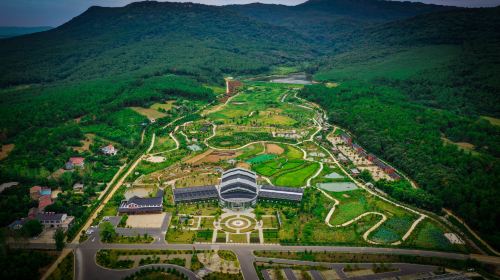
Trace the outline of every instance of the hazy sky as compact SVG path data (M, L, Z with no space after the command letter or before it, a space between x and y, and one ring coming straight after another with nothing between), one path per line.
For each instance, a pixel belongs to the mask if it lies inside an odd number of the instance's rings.
M57 26L84 12L89 7L93 5L106 6L123 6L135 0L0 0L0 26ZM188 0L160 0L160 1L183 2L194 2L212 5L241 4L256 2L267 3L275 3L289 5L295 5L306 1L304 0ZM449 5L473 7L486 6L495 6L500 5L500 0L410 0L419 2Z

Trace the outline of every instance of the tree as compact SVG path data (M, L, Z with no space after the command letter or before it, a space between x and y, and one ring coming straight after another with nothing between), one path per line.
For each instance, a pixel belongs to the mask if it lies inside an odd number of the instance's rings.
M65 234L62 228L58 228L55 233L54 235L54 239L56 244L56 248L59 252L60 251L64 248L65 244Z
M43 225L38 220L34 219L35 220L30 220L25 223L22 229L23 229L24 234L28 236L29 237L33 237L39 235L43 230Z
M369 171L368 170L364 170L359 174L359 178L366 182L373 182L373 179Z
M103 222L105 223L101 223L99 228L100 230L100 237L103 242L111 242L116 236L116 232L113 226L110 222Z

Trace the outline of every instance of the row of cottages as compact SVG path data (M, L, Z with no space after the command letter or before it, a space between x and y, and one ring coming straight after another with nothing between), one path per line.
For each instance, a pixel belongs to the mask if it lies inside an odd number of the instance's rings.
M361 146L356 143L354 143L351 137L344 133L343 132L340 136L344 144L351 146L359 155L365 158L366 158L389 175L392 179L397 180L401 178L399 174L398 175L394 168L388 165L379 159L374 155L372 154L368 154L366 150L364 150ZM340 154L340 156L344 155Z
M164 191L161 189L159 189L155 197L148 197L146 198L134 196L127 200L123 200L120 205L118 210L119 214L138 214L161 213L163 209L163 201Z

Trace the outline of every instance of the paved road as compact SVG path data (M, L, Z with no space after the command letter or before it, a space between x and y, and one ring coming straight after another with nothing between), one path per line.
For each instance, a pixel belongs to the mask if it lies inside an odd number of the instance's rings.
M271 261L277 264L298 265L327 267L333 270L335 270L340 279L344 279L371 280L394 277L413 274L417 274L417 273L430 276L432 272L436 270L437 266L413 264L399 263L390 264L392 268L398 269L397 271L361 276L349 277L343 270L347 263L333 263L317 262L305 261L282 259L266 258L256 257L254 260L259 261L267 262ZM371 269L373 265L372 263L357 263L358 268ZM295 276L290 275L291 271L284 269L285 274L289 280L295 279ZM319 273L311 273L318 275L314 278L322 277Z
M252 253L255 250L271 250L294 251L328 251L358 253L403 254L409 255L430 256L462 260L467 259L469 255L462 254L431 251L399 249L389 248L361 247L318 246L291 246L250 244L246 245L238 244L169 244L158 242L151 244L113 244L101 243L96 233L93 233L87 241L76 247L76 270L77 280L112 279L118 279L132 273L132 269L127 271L106 269L99 266L95 263L95 255L99 249L154 249L159 250L163 249L178 250L210 250L214 249L227 250L233 250L236 254L240 263L243 275L246 280L253 279L259 279L253 265L256 258ZM301 262L290 260L279 260L286 262ZM257 258L261 260L266 258Z

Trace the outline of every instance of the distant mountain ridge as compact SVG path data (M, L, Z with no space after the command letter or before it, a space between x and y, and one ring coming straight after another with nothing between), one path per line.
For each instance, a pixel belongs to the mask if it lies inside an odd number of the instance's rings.
M0 39L5 38L13 37L23 35L39 32L46 31L52 29L53 27L48 26L28 27L7 26L0 26Z
M94 6L65 24L46 32L0 41L0 86L77 79L85 79L134 72L139 74L168 72L195 76L203 80L215 80L225 73L252 73L265 72L273 65L310 61L330 52L331 42L342 35L365 27L424 13L449 10L454 8L430 5L369 0L315 0L296 6L254 4L238 6L209 6L200 4L146 1L133 3L121 8L107 8Z

